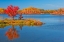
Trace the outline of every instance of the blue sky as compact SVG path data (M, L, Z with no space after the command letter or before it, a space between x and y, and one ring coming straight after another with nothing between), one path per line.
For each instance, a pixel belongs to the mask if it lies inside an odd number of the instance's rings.
M5 8L10 5L19 6L20 9L26 8L31 6L34 7L44 9L53 9L64 8L64 0L0 0L0 8Z

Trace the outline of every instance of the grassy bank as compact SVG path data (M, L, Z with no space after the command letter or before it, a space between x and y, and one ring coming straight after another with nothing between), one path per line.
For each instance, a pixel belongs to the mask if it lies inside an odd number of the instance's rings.
M19 25L32 26L42 26L40 25L45 24L39 21L40 20L28 19L16 20L4 19L5 20L0 20L0 26L4 26L13 25Z

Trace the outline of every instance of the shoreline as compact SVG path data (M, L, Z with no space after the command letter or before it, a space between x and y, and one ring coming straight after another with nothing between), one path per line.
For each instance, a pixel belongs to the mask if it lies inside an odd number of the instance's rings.
M31 19L27 19L23 20L0 20L0 25L21 25L32 26L40 26L44 24L44 23L37 20Z

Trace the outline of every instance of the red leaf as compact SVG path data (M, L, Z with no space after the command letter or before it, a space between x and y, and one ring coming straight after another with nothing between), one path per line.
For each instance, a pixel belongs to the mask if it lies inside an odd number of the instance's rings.
M20 8L17 6L13 6L11 5L6 8L8 9L5 9L5 13L9 15L10 16L16 16L17 12L17 10Z

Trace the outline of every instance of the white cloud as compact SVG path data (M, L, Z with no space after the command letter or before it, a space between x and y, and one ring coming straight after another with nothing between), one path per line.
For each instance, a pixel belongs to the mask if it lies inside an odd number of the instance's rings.
M46 6L53 7L60 7L58 5L48 4L46 4Z

